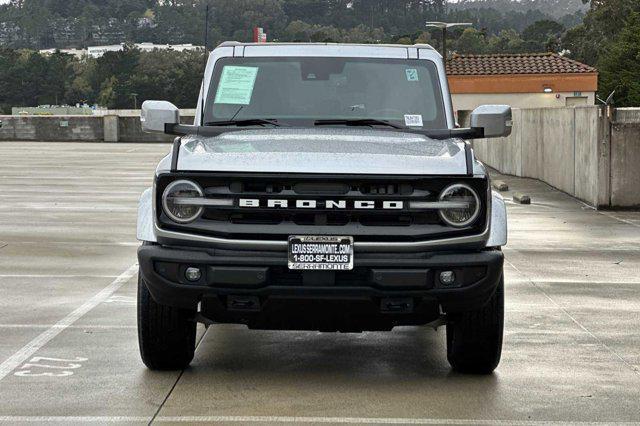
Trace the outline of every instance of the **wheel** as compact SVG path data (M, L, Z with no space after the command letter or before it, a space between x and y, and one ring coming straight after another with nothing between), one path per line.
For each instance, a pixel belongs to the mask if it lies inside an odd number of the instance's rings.
M453 315L447 322L446 328L447 342L447 358L453 369L459 372L479 374L489 374L496 368L500 361L502 348L504 317L504 281L502 276L496 290L489 302L481 308L476 310Z
M139 272L138 277L138 289L137 312L139 346L142 360L149 369L156 370L180 370L186 368L193 358L195 349L196 323L193 319L196 311L161 305L155 302L148 291L147 286Z

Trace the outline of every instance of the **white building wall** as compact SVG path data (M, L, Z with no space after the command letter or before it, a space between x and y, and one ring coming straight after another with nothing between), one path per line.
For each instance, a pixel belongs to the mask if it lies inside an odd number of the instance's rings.
M540 108L572 106L576 104L595 105L595 92L559 92L557 93L524 93L502 94L453 94L452 97L454 111L470 111L481 105L488 104L504 104L509 105L513 108L519 108L523 109L532 108Z
M142 51L149 52L157 49L160 50L167 50L169 49L177 51L198 50L204 49L204 47L191 44L182 44L174 45L146 43L136 43L135 47ZM119 44L117 45L93 46L89 46L86 52L90 57L97 58L102 57L107 52L115 52L124 50L124 44Z
M124 50L124 44L120 44L116 45L93 46L89 46L87 49L88 56L95 58L102 57L105 53L110 52L115 52Z

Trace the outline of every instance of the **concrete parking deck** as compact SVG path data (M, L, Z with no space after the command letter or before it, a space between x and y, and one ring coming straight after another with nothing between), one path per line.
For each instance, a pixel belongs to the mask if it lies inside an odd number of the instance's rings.
M640 213L598 212L537 181L503 177L513 191L527 192L532 198L531 206L509 203L510 239L506 253L506 329L502 364L492 376L468 376L452 373L446 361L444 329L406 327L390 333L337 334L251 331L239 326L212 326L206 333L200 328L200 341L192 367L181 373L148 372L139 359L135 324L136 260L135 221L138 194L150 184L155 163L170 149L170 145L0 143L0 423L39 422L78 423L122 421L127 423L172 422L242 423L469 424L536 425L572 422L579 424L640 424Z

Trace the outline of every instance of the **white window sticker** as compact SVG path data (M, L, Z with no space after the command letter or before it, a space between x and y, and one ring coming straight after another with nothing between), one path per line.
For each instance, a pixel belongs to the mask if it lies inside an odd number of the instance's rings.
M422 115L404 115L405 121L405 125L407 126L411 126L422 127L423 125L423 120Z
M222 71L215 98L214 103L219 104L249 105L250 103L258 71L258 67L231 66L225 66Z
M407 81L419 81L419 77L418 70L416 69L406 69L405 71L406 73Z

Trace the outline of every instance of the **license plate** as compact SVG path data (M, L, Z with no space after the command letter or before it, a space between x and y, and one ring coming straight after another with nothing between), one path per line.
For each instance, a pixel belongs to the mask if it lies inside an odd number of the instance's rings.
M353 237L337 236L290 236L288 242L288 263L289 269L296 270L353 270Z

